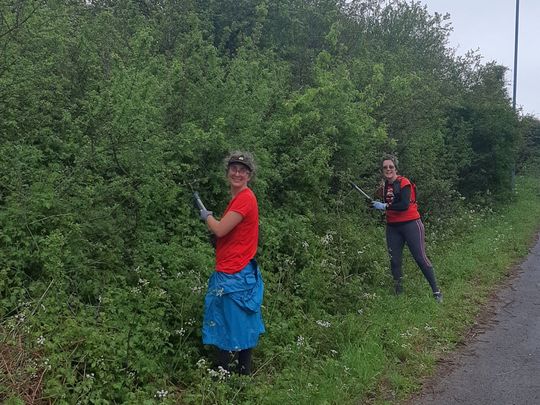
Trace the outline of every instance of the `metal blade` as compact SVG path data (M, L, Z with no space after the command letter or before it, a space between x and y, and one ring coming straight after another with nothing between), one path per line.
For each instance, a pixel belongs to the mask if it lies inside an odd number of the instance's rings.
M373 199L358 186L354 183L355 182L350 181L350 184L359 192L366 198L370 201L373 201Z

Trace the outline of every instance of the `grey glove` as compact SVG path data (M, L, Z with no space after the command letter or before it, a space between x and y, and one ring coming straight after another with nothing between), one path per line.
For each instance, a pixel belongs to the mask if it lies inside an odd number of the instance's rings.
M213 212L208 210L204 208L200 210L200 219L206 222L208 218L208 216L213 216Z
M387 207L387 205L388 204L377 201L373 201L372 204L372 208L377 209L375 210L385 211Z
M200 219L206 222L208 217L208 216L213 215L213 212L206 209L199 196L198 192L194 192L193 195L194 201L200 213Z

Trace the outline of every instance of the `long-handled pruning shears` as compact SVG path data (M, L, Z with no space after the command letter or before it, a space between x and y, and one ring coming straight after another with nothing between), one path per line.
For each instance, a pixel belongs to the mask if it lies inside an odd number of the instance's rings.
M355 189L365 197L368 201L373 202L373 199L366 193L357 185L354 182L350 181L349 182L354 189Z
M193 198L195 204L199 210L206 210L205 206L204 205L201 200L198 192L194 190L193 185L193 183L198 183L200 179L195 179L194 181L185 183L191 190Z
M200 198L200 197L197 191L193 191L193 197L195 204L199 210L200 211L206 211L206 209ZM217 238L215 234L214 233L210 233L209 238L210 243L214 249L215 247L216 249L216 244Z
M195 203L197 206L199 210L206 210L206 209L199 196L198 192L194 191L196 192L193 192L193 196Z

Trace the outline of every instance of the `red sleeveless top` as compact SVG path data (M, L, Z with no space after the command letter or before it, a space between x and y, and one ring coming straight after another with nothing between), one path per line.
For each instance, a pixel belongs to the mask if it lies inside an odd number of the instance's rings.
M385 201L389 206L386 211L386 219L387 223L399 223L419 219L420 217L416 200L416 191L409 179L399 175L396 180L391 184L385 181L384 192L384 197ZM401 195L401 191L405 187L410 187L411 191L409 206L406 211L391 210L391 203L400 201Z

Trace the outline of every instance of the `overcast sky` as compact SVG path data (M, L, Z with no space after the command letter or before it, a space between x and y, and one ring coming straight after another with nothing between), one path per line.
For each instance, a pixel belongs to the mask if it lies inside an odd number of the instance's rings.
M472 49L478 49L480 54L484 57L483 62L495 61L509 68L506 78L509 86L508 90L511 98L512 94L514 51L515 15L516 0L419 0L427 5L429 12L449 13L453 31L450 36L449 46L457 49L457 54L462 55ZM520 0L519 25L519 37L516 105L521 108L524 114L533 114L540 119L540 0Z

